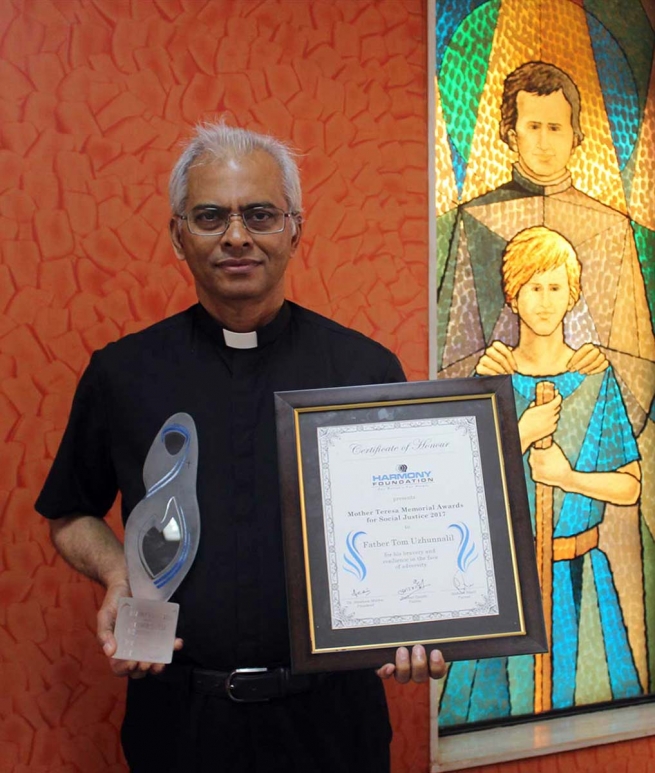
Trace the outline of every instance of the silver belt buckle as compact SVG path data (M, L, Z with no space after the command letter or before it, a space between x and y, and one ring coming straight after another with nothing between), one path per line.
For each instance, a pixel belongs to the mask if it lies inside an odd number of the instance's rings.
M233 701L238 703L261 702L266 702L270 699L247 699L236 697L233 691L234 690L233 677L239 674L243 674L264 673L270 670L267 668L258 667L260 668L238 668L231 671L228 675L225 681L225 687L228 698Z

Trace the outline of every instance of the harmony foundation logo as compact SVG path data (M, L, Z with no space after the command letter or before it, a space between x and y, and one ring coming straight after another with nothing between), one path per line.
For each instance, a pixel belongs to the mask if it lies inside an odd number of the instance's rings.
M403 463L396 466L395 471L391 472L371 475L371 480L372 486L376 488L397 486L415 487L429 484L434 482L431 470L421 470L413 471L409 469L408 465Z

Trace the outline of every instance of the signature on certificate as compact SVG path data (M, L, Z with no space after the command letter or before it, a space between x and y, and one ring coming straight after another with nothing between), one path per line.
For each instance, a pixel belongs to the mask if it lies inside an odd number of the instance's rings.
M474 586L474 582L469 582L466 577L461 571L457 571L453 578L453 584L455 588L455 592L459 594L465 594L469 592Z
M408 586L398 590L399 601L407 599L431 586L423 579L416 579Z
M353 589L351 595L355 598L364 597L369 596L371 592L369 588L365 588L361 589Z

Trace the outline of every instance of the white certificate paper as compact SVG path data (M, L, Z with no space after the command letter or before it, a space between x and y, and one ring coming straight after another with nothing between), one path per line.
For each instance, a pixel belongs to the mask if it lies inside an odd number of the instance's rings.
M498 615L498 603L476 421L474 415L366 424L321 427L317 429L330 595L332 629L355 628L483 616Z

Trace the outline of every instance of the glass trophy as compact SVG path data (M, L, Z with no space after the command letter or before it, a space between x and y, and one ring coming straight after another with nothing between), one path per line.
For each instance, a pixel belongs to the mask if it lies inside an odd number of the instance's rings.
M185 413L177 413L166 421L152 443L144 464L143 475L146 493L130 514L125 528L125 553L132 597L119 599L115 633L118 646L114 658L154 663L170 663L172 659L179 605L168 601L188 573L197 552L200 533L200 520L196 492L196 480L198 457L198 444L195 424L191 416Z

